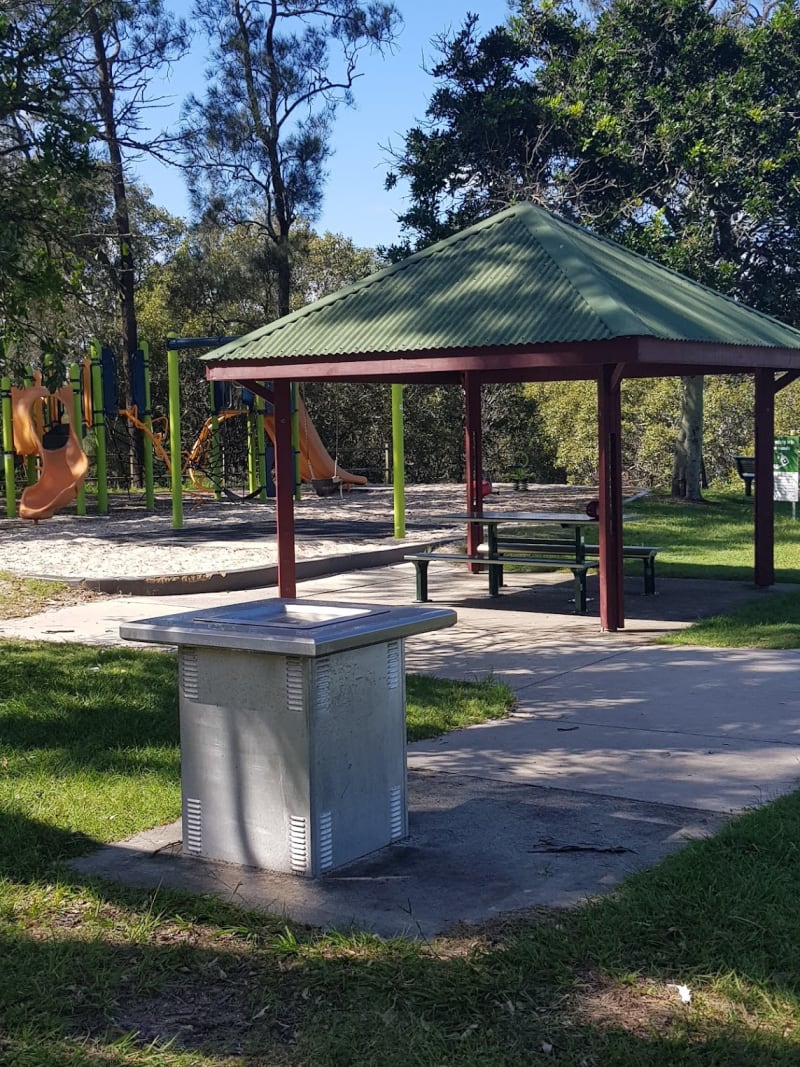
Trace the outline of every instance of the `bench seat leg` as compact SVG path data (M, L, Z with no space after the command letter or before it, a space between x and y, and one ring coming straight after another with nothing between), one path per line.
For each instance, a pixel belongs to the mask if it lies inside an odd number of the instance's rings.
M495 597L499 596L499 592L501 585L503 585L503 568L501 565L491 564L487 566L488 576L489 593L490 597Z
M644 589L645 595L655 595L655 560L652 556L643 560L644 572Z
M416 593L415 602L421 603L428 602L428 571L429 561L425 560L413 560L416 576Z
M586 570L573 571L576 613L584 615L587 611L587 603Z

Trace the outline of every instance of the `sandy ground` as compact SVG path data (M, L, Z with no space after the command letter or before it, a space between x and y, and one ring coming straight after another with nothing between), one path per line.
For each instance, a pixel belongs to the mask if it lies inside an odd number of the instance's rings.
M0 520L0 569L16 575L43 575L74 580L100 578L134 578L262 567L277 562L274 502L264 504L185 499L183 530L173 530L170 499L159 498L156 513L148 513L137 497L113 502L109 516L97 516L90 501L88 516L77 516L73 508L37 524L20 520ZM392 488L378 487L330 497L318 497L307 488L295 508L297 559L346 554L358 550L395 545ZM449 536L462 537L464 526L457 519L465 510L465 489L459 485L412 485L406 489L406 541L412 544ZM589 487L531 485L527 491L515 491L511 485L499 485L485 503L486 511L581 510L596 491Z

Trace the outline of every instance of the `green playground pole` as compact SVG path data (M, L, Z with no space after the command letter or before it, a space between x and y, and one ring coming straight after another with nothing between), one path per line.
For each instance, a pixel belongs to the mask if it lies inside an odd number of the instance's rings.
M69 369L69 380L73 396L73 403L70 418L73 431L81 444L83 437L83 418L81 398L81 373L80 366L76 363L71 363ZM78 516L86 516L86 500L85 485L82 481L76 497L76 510Z
M219 434L219 421L216 409L214 382L209 383L209 405L211 424L210 431L211 437L210 444L211 468L215 499L220 500L222 495L220 487L222 482L221 457Z
M256 396L256 405L257 421L256 425L258 460L259 488L260 486L259 501L263 503L267 502L267 478L266 455L266 436L264 422L265 401L262 397Z
M170 473L172 502L172 529L181 529L183 525L182 476L181 462L180 407L179 351L172 349L167 350L169 402Z
M143 469L145 485L145 502L146 510L155 511L153 457L152 420L150 366L150 351L148 342L142 341L140 345L143 359L144 395L145 409L141 416L142 421L147 430L143 451Z
M394 511L394 536L399 539L405 537L405 476L403 410L403 392L404 386L392 384L391 388L392 404L392 420L393 466L392 472Z
M25 459L25 464L26 484L29 486L34 485L38 478L37 465L37 456L27 456ZM24 374L24 387L29 388L34 385L34 376L32 371L29 367Z
M251 494L255 492L258 487L257 483L258 465L256 430L256 425L257 415L254 397L253 407L248 412L246 417L247 427L248 465L248 493Z
M90 345L91 359L92 418L95 441L95 453L97 476L97 509L99 514L108 514L107 458L106 451L105 419L101 359L101 346L97 340L93 340Z
M295 501L300 501L302 496L302 485L300 441L299 404L299 388L297 383L291 383L290 387L291 403L291 437L294 460L294 472L295 486L294 495Z
M14 518L16 514L15 483L14 454L11 391L11 383L9 378L3 377L0 381L0 396L2 403L2 431L4 466L6 514L8 518Z

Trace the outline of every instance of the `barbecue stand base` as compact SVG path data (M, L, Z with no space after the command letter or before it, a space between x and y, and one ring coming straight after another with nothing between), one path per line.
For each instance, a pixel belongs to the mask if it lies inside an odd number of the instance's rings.
M178 645L183 837L183 854L317 877L407 835L404 636L454 624L456 614L448 609L402 608L274 600L127 624L121 628L122 637Z

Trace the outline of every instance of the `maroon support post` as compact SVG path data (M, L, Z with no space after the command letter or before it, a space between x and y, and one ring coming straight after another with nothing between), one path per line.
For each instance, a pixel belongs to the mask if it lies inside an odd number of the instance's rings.
M620 389L622 366L603 365L598 378L598 429L599 553L600 617L602 630L615 631L624 627L622 500L621 415Z
M294 517L294 457L291 428L291 391L289 382L275 380L273 386L275 450L276 512L278 563L278 593L281 598L296 598L295 538Z
M467 503L468 515L479 516L483 514L482 475L481 395L479 378L467 372L463 376L463 385L465 400L465 459L467 490ZM482 526L469 522L466 534L467 556L477 556L478 547L482 540Z
M774 417L775 383L773 370L759 369L755 373L754 435L755 439L754 530L755 552L755 586L766 587L774 583L774 497L773 475L774 453Z

